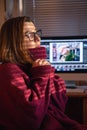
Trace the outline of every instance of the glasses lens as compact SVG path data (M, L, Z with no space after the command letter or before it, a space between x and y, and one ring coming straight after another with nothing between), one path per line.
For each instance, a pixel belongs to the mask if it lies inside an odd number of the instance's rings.
M31 32L27 32L26 31L25 36L31 40L35 39L34 38L34 34L35 36L34 32L29 33Z
M29 38L31 41L34 40L34 35L36 35L32 32L33 33L29 33Z

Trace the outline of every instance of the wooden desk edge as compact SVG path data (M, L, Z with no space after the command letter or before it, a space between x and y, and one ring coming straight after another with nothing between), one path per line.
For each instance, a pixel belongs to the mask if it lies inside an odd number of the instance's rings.
M66 92L67 96L72 97L87 97L87 92L83 91L77 91L79 90L73 91L74 90L70 90Z

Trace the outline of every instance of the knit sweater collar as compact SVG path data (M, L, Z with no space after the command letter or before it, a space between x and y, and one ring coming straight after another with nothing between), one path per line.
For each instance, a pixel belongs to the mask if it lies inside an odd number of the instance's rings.
M29 49L29 52L33 60L40 59L46 59L47 55L46 52L46 48L44 47L37 47L39 48L35 48Z
M47 55L46 54L46 48L44 47L37 47L39 48L34 48L27 50L29 51L29 55L31 55L31 57L34 61L38 59L46 59ZM30 75L30 70L32 66L32 64L29 64L29 63L25 65L23 64L19 65L19 66L26 74Z

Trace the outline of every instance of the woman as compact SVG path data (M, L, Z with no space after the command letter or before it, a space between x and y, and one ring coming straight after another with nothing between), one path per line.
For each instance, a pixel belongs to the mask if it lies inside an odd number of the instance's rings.
M13 18L8 20L2 25L0 33L0 60L1 64L0 65L0 104L1 102L0 109L0 124L2 129L11 130L48 130L52 129L53 130L82 130L82 129L86 130L87 128L68 118L64 113L66 102L67 100L65 84L63 80L57 75L54 72L54 68L50 65L48 61L44 60L46 59L46 51L44 47L40 47L40 37L38 33L42 32L39 30L37 31L35 26L33 22L31 21L29 17L21 16L23 17L19 17Z

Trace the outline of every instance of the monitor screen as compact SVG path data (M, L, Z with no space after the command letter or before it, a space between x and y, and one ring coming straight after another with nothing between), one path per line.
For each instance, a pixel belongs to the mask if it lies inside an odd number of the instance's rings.
M74 36L70 37L66 36L67 37L42 37L41 40L41 45L45 47L46 47L47 53L47 59L51 64L51 65L55 67L56 72L63 73L67 73L65 72L69 73L69 72L71 73L78 72L80 73L87 72L87 36Z

